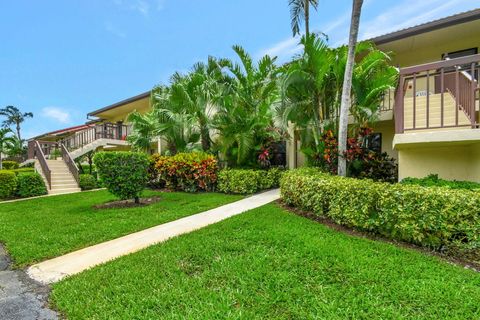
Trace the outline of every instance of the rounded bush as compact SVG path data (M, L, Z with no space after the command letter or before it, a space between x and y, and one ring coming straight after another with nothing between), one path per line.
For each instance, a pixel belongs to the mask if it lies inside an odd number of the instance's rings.
M3 161L2 164L2 168L5 170L9 170L18 169L19 167L19 163L15 161Z
M94 161L100 181L110 192L122 200L133 199L137 201L147 182L147 170L149 162L146 154L135 152L100 152L95 154Z
M17 181L17 177L14 172L6 170L0 170L0 199L7 199L13 197L15 194L18 182Z
M40 174L33 172L29 172L25 173L21 173L17 176L18 182L18 193L17 191L18 196L23 198L30 197L39 196L47 194L47 189L45 185L44 181Z
M81 189L81 190L85 191L86 190L91 190L97 188L97 182L96 178L92 175L88 174L82 174L80 175L79 176L79 185Z

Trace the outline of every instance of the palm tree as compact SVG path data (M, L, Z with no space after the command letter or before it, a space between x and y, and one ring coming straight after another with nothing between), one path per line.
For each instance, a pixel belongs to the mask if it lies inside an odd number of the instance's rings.
M300 34L300 25L303 21L305 24L305 35L309 35L310 31L309 30L310 8L310 5L316 10L318 6L318 0L289 0L290 11L291 19L291 25L293 36Z
M21 123L25 121L25 119L33 117L33 113L29 112L23 113L21 113L19 109L13 106L8 106L0 110L0 115L5 116L8 118L2 122L4 127L9 127L13 125L15 125L16 129L16 133L19 140L22 141L21 136L21 129L20 127Z
M230 79L226 80L225 90L219 103L217 112L213 121L213 126L218 133L217 147L227 159L228 163L235 166L256 165L256 153L270 141L279 139L278 133L274 128L274 111L279 99L277 83L276 82L278 70L275 64L276 58L265 56L255 63L247 52L240 46L233 47L241 63L230 62L226 63Z
M0 170L3 169L2 162L3 154L7 152L14 144L15 142L15 138L10 135L13 132L8 128L1 128L0 131Z
M353 75L356 44L357 42L361 10L363 4L363 0L354 0L353 3L351 23L349 38L347 62L346 64L345 73L343 84L340 112L338 146L338 150L339 154L338 159L338 175L342 176L346 176L347 172L346 159L344 155L347 149L348 119L348 114L350 109L351 103L352 73Z
M336 96L331 69L334 64L335 54L320 37L315 34L303 36L300 43L305 47L303 53L295 57L293 61L285 68L281 83L282 103L277 111L281 118L283 124L293 123L299 129L302 151L309 159L313 159L319 152L321 136L324 128L336 121L336 112L334 100Z
M197 149L197 144L200 138L195 120L193 116L185 112L182 106L172 102L171 88L166 86L160 86L152 89L152 111L142 115L138 112L134 112L129 115L129 120L133 126L132 134L127 138L135 148L145 151L149 149L151 142L156 139L161 138L166 140L169 153L174 154L185 151Z
M193 70L186 76L176 73L172 76L171 95L171 101L188 114L192 115L196 120L199 129L203 151L210 151L212 142L210 134L212 126L211 121L217 109L216 105L222 91L222 79L224 76L221 69L221 62L210 56L206 64L201 62L194 65Z

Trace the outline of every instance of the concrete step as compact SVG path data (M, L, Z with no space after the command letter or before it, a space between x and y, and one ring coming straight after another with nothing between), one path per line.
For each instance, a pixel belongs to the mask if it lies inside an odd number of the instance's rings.
M69 188L57 189L53 189L49 190L48 194L57 194L55 195L62 194L66 194L70 193L79 192L81 191L81 189L77 187L78 188Z

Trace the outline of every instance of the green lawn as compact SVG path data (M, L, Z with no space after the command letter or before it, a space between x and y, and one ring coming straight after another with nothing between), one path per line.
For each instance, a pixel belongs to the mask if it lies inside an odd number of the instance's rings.
M272 204L232 218L206 228L168 241L87 271L54 285L51 297L53 304L70 319L309 319L478 319L480 315L480 274L447 263L437 258L389 244L346 235L329 229L320 224L292 214Z
M222 194L210 193L198 194L145 192L145 195L159 194L163 199L159 202L146 207L119 209L93 209L93 205L115 200L106 190L35 199L13 203L0 204L0 241L6 245L8 251L12 256L16 265L20 267L49 258L58 256L81 248L108 240L206 210L240 199L242 197Z

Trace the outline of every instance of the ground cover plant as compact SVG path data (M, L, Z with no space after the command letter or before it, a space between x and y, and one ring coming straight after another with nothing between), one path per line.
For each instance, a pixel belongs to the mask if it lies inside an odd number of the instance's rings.
M16 266L23 266L54 257L91 245L102 242L196 213L211 209L230 202L241 199L241 197L214 193L195 194L175 193L164 193L145 191L144 196L160 196L162 200L149 206L124 209L111 209L97 210L92 206L116 200L114 196L104 190L26 200L21 202L0 204L0 242L4 243L8 251L12 256Z
M311 168L288 171L284 176L281 182L281 191L283 200L288 204L304 210L310 211L319 216L325 216L342 225L380 234L387 237L428 247L440 251L463 252L469 255L476 255L480 261L479 251L480 247L480 198L473 193L462 190L451 190L441 187L425 187L414 185L390 184L328 175Z
M297 216L271 204L114 261L79 274L54 285L51 297L52 303L70 319L180 319L422 319L475 319L480 312L478 301L480 294L480 274L446 263L438 258L390 244L351 236L330 229L316 222Z

